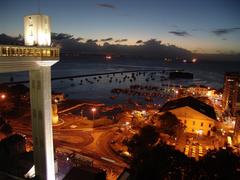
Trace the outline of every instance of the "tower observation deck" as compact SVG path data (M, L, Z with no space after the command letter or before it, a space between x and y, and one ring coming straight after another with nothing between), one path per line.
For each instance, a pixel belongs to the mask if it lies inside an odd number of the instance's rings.
M34 156L35 173L38 180L55 180L54 158L52 126L51 83L51 66L59 61L59 48L54 47L50 47L51 42L50 19L47 15L35 14L37 15L24 16L24 36L25 46L4 45L0 45L0 73L23 71L29 71L29 78L30 84L29 84L31 104L32 132Z

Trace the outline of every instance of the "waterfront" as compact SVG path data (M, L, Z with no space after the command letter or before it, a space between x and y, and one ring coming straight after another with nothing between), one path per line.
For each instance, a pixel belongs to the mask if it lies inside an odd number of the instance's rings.
M127 98L124 97L115 99L114 101L110 99L111 93L110 93L113 88L128 88L132 85L138 85L136 84L158 86L165 83L165 84L200 85L206 85L218 89L222 88L224 73L226 71L237 71L240 64L238 61L219 61L217 60L209 62L209 61L200 60L196 63L192 64L178 63L174 62L170 63L165 63L160 60L146 60L112 59L111 61L107 61L103 58L98 59L72 60L64 60L56 64L52 69L52 78L68 76L73 76L90 74L103 73L119 72L123 71L150 70L157 72L170 69L177 70L184 70L188 72L192 72L194 75L194 80L184 80L170 81L168 80L164 82L160 81L160 77L157 77L152 80L146 81L147 77L142 75L136 77L136 80L131 82L128 78L124 83L122 79L126 75L130 77L132 73L117 74L114 76L110 74L108 75L92 77L84 77L56 80L52 81L53 91L66 93L70 99L78 99L102 101L107 104L111 104L119 102L126 102ZM23 81L28 79L28 74L24 72L22 73L1 74L0 79L1 82L10 82L10 78L12 77L14 81ZM111 76L113 81L109 81Z

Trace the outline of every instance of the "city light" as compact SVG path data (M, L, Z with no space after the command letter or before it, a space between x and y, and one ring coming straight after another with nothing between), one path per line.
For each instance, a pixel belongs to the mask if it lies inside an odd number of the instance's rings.
M106 58L106 60L111 60L112 58L112 56L108 55L104 58Z
M96 108L92 108L91 111L92 111L93 121L94 119L94 115L96 111Z
M203 130L197 130L197 134L202 135L203 134Z
M208 91L207 94L208 98L209 97L212 95L211 91Z
M192 62L194 63L198 60L195 58L191 60L193 61Z
M1 94L1 98L3 101L6 97L6 95L5 94Z

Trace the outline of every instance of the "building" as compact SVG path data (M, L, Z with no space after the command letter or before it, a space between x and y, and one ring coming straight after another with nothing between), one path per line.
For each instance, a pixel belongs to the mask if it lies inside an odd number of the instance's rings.
M36 173L36 178L40 180L51 180L55 179L55 172L54 157L53 144L52 121L51 82L51 66L59 61L59 48L50 46L51 44L50 17L42 14L35 14L33 15L24 16L24 38L25 46L5 45L0 45L0 73L4 73L24 71L29 71L29 83L31 108L32 128L32 136L34 148L34 162Z
M51 44L51 34L50 21L50 17L42 14L35 14L33 15L29 15L24 17L24 41L25 45L30 46L36 46L34 45L43 46L50 46Z
M223 96L222 104L225 111L231 113L231 115L236 116L237 111L240 111L240 72L229 72L225 73L224 81Z
M106 180L106 172L102 170L91 167L86 168L82 167L73 167L63 179L64 180L81 180L79 179L88 180Z
M57 104L53 103L52 106L52 122L53 124L57 124L59 122L58 109Z
M126 167L118 177L117 180L130 180L131 176L129 168L128 170Z
M14 135L9 136L0 141L0 156L4 156L4 158L9 159L16 156L17 155L26 152L26 140L22 135L18 134L14 134ZM1 160L3 160L2 158Z
M177 116L177 118L181 120L182 123L186 126L185 131L186 133L190 133L202 135L212 135L211 130L215 125L216 119L216 115L213 107L200 101L197 99L190 96L189 96L187 97L186 97L170 101L169 101L160 109L160 113L166 112L168 111L172 113Z
M234 143L236 144L240 144L240 114L237 114L236 119L234 130Z

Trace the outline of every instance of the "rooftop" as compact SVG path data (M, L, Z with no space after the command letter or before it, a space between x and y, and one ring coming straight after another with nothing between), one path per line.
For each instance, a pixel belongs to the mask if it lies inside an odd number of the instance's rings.
M189 97L180 98L175 100L169 101L159 110L162 112L167 111L178 108L188 106L197 111L211 118L216 120L216 114L213 107L205 103L204 103L197 99L191 96L187 96Z
M64 178L63 180L81 180L79 179L88 180L105 180L106 178L106 172L102 170L94 168L90 168L89 166L89 168L77 167L73 167L69 172Z
M240 78L240 72L227 72L226 71L225 76L235 76Z

